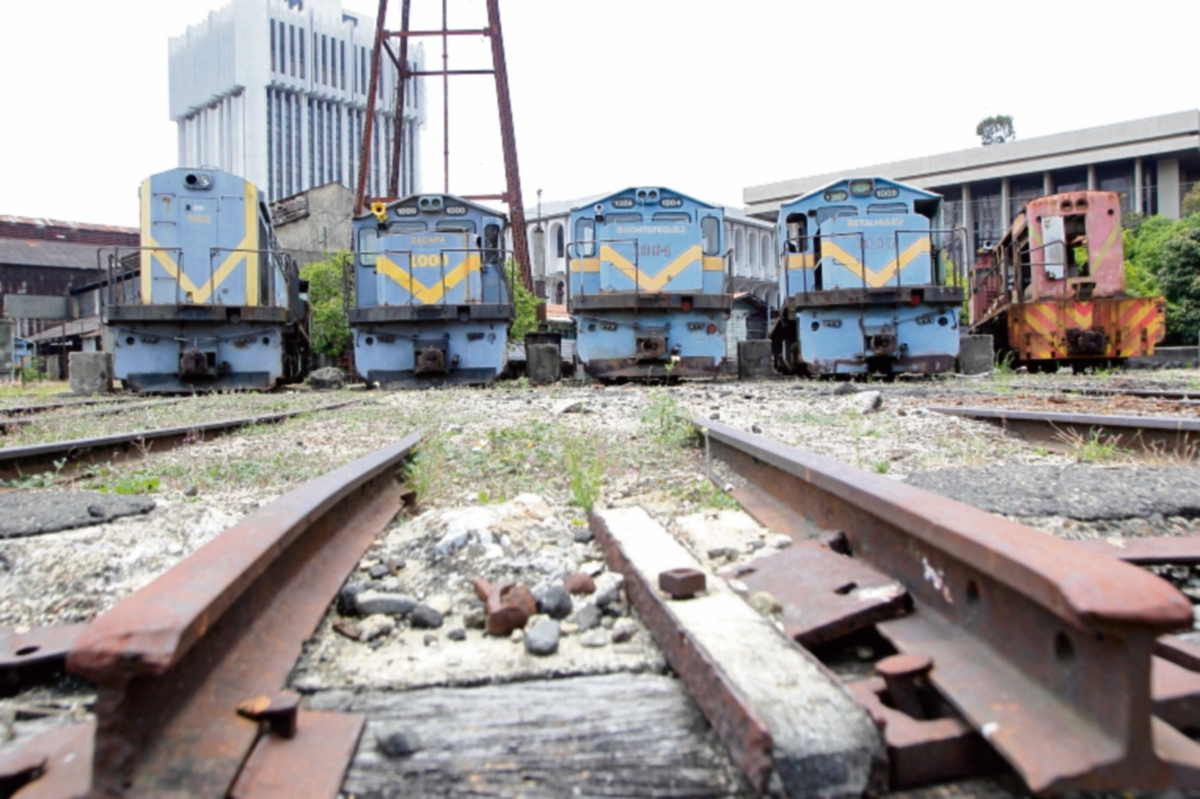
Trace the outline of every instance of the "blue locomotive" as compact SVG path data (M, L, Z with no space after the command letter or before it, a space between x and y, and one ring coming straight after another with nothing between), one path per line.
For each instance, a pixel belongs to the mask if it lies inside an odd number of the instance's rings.
M389 203L375 202L368 213L354 219L354 302L349 315L357 372L370 385L405 388L452 384L484 384L496 380L506 369L507 332L514 315L505 237L508 219L501 213L451 195L415 195Z
M150 393L187 392L234 389L271 389L282 383L300 380L307 374L311 355L308 304L296 262L280 250L275 240L264 196L250 181L220 170L179 168L152 175L140 187L140 248L113 248L108 254L104 323L113 358L113 374L131 391Z
M570 211L569 274L569 309L577 328L576 357L588 375L601 380L650 379L717 376L725 357L725 327L731 308L723 250L723 210L662 187L643 187L624 190Z
M959 350L959 313L963 298L962 285L955 285L946 250L961 237L942 228L942 196L882 178L844 178L781 206L776 226L781 247L780 306L770 334L777 369L790 373L820 375L939 373L952 369Z

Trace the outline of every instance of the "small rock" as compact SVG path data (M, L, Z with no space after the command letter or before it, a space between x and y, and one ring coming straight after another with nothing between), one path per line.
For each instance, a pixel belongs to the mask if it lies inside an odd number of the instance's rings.
M414 628L420 628L435 629L441 627L443 622L443 615L435 609L425 604L418 604L411 612L409 616L410 622Z
M609 634L606 630L600 629L594 629L584 633L579 636L579 641L582 646L593 648L597 648L605 646L609 643L610 639Z
M878 391L868 391L863 393L857 398L856 403L860 414L866 414L874 412L880 409L882 405L882 394Z
M601 620L601 627L607 630L612 629L615 623L615 619L613 617L605 615Z
M189 497L190 498L198 496L199 490L196 485L190 485L183 493L185 497Z
M730 589L739 594L744 595L748 594L749 590L748 586L742 581L735 579L727 579L727 583Z
M758 424L756 423L751 425L751 432L757 434L763 434L763 428Z
M429 647L437 644L439 640L439 636L433 633L428 633L424 635L423 640L425 646Z
M735 548L729 547L715 547L707 550L707 555L710 560L731 560L737 557L739 553Z
M776 534L769 536L766 543L770 546L776 549L784 549L790 547L794 543L792 538L783 534Z
M585 526L580 527L576 527L573 532L573 540L578 543L590 543L593 539L593 534L589 527Z
M453 628L446 633L446 637L450 640L458 642L465 641L467 636L464 628Z
M580 568L581 572L595 578L605 570L605 566L603 562L597 561L590 561L582 564Z
M87 511L90 516L96 518L103 518L107 515L104 507L98 504L92 504L87 507Z
M765 547L767 542L759 538L754 538L749 541L748 546L752 552Z
M526 634L524 638L524 645L527 652L537 656L544 656L552 654L557 650L560 636L559 622L552 620L543 620L534 625Z
M710 420L719 420L720 418L720 413L718 412L714 412L710 414Z
M563 587L569 594L582 595L589 595L594 593L596 589L595 581L587 574L579 572L567 576L563 581Z
M584 400L570 400L559 404L555 409L554 413L559 414L582 413L586 413L587 409Z
M576 633L579 631L579 626L574 623L565 621L560 623L560 631L562 635L568 635Z
M365 617L358 625L360 642L367 642L392 632L395 628L395 623L389 616L379 614Z
M600 608L594 604L588 604L578 610L572 620L578 625L579 630L586 631L595 628L600 624L601 614Z
M384 563L375 563L369 570L368 574L373 579L378 579L390 574L390 569Z
M764 591L759 591L749 598L749 605L762 615L768 617L776 615L782 612L782 604L771 594Z
M425 605L437 611L443 616L449 615L453 606L451 599L445 595L436 595L423 600Z
M843 396L857 393L858 391L857 387L852 382L842 382L832 392L834 396Z
M484 629L486 625L486 612L484 608L474 607L463 614L463 622L465 627L472 629Z
M381 614L402 615L412 612L417 605L416 600L409 596L368 590L360 592L355 598L355 607L360 615L368 616L374 614Z
M570 594L562 586L551 586L540 593L537 597L537 608L540 613L544 613L554 620L562 620L571 614L573 606Z
M408 756L420 750L420 743L417 734L411 731L396 731L385 735L378 735L376 739L378 751L388 758L395 758Z
M333 624L334 631L349 639L356 641L361 640L361 631L356 623L345 621L340 621Z
M596 581L596 591L594 595L594 600L597 605L604 606L619 599L624 580L624 576L613 572L605 572Z
M365 584L360 584L345 585L338 593L336 603L336 609L338 614L342 616L351 616L356 614L357 610L356 596L366 590Z
M342 388L345 384L345 375L342 370L335 367L326 367L312 371L310 374L308 380L309 385L314 389L319 390L333 390Z
M525 631L521 628L517 628L512 631L509 636L510 640L515 643L520 643L524 639L525 635Z
M628 615L628 606L626 602L618 600L603 607L601 612L606 616L617 618Z
M888 459L892 461L898 461L915 453L912 449L899 448L888 451Z
M615 643L623 643L632 639L636 634L638 630L638 624L631 619L627 618L621 618L615 623L611 633L611 640Z

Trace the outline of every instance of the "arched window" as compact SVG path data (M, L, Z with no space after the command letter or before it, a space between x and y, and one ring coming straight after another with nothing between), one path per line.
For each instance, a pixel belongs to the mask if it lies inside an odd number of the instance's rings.
M739 226L735 232L734 258L735 268L734 270L735 274L747 274L745 230Z
M761 258L764 269L764 274L767 279L772 280L776 277L777 271L777 265L775 256L772 245L772 235L764 233L761 238Z
M553 238L555 250L555 258L562 259L565 255L565 233L564 228L561 224L555 223L552 228L553 232Z
M758 239L758 233L755 231L751 231L748 235L748 265L750 269L750 274L755 278L759 278L762 276L759 262Z

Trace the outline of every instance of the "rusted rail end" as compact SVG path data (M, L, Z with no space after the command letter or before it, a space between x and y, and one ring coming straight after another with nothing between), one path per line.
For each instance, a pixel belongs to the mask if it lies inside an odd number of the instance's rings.
M97 722L92 789L93 796L225 797L266 725L236 712L247 700L278 695L306 640L318 624L336 591L375 537L398 512L401 502L393 472L421 439L416 434L307 483L236 524L88 625L68 657L67 670L98 683ZM309 741L303 711L290 727L298 726L296 742ZM257 757L259 779L262 763L281 763L277 750ZM361 723L338 726L356 735ZM305 760L304 745L296 744L297 758Z
M1036 791L1148 789L1200 786L1200 746L1152 715L1151 654L1160 635L1192 625L1191 603L1169 584L1137 568L947 498L719 424L695 420L708 437L712 456L725 461L748 482L790 507L816 529L843 530L853 556L895 578L912 596L915 614L876 625L901 652L931 656L930 681Z
M1088 441L1094 436L1103 436L1104 440L1130 452L1195 459L1200 456L1200 420L1176 417L1152 417L1086 414L939 406L926 408L931 412L981 420L1000 425L1027 440L1040 442L1059 449L1072 446L1076 442Z
M588 522L612 569L624 575L627 596L739 767L759 792L772 789L772 795L816 797L860 797L882 772L882 747L873 723L842 687L812 657L791 642L718 579L707 579L707 589L689 598L671 599L657 588L659 574L678 569L700 570L700 563L641 508L627 508L591 513Z

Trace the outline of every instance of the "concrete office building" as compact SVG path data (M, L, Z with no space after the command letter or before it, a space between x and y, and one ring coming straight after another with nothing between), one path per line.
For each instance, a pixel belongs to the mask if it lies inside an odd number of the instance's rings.
M838 171L745 188L744 197L748 213L764 219L775 219L780 204L848 175L887 177L937 192L945 197L945 227L966 229L972 251L1000 239L1023 204L1038 196L1071 190L1092 189L1115 191L1121 196L1122 210L1179 217L1182 199L1200 177L1200 111L1193 110L1166 115L895 162L865 166L852 166Z
M186 167L215 166L251 180L273 201L333 182L355 187L366 113L375 19L343 11L339 0L234 0L169 42L170 116L178 125L179 165ZM392 132L401 117L401 195L418 190L419 130L423 122L424 96L420 78L409 78L401 114L394 109L397 71L385 56L378 89L367 190L372 197L387 194ZM410 47L411 69L422 69L422 47Z

